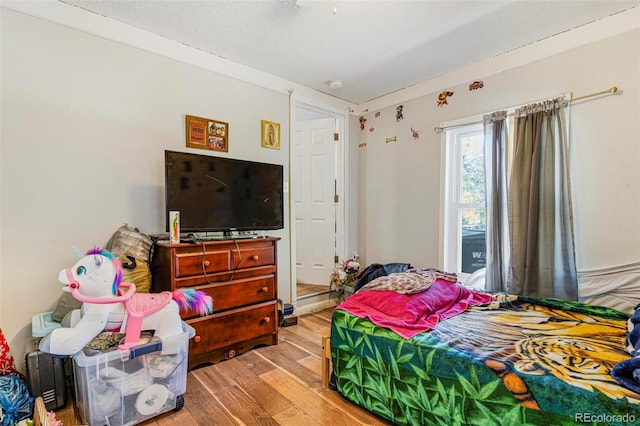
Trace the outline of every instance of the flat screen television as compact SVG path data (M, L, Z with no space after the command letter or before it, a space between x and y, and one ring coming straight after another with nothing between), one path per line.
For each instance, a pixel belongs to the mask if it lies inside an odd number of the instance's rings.
M169 211L180 211L180 233L194 233L222 231L228 235L232 231L257 231L282 229L284 225L283 210L283 166L279 165L206 155L172 151L166 150L165 155L165 199L167 232L169 228Z

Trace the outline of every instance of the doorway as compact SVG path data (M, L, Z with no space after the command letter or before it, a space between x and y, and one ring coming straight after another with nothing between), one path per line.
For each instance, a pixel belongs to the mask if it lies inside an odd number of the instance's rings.
M291 172L290 185L291 191L292 267L292 282L297 283L292 289L292 300L297 302L320 296L330 299L329 288L329 277L335 265L335 257L341 252L344 245L342 195L344 184L344 163L343 159L344 135L344 118L339 114L300 102L295 102L295 123L291 137ZM337 140L333 139L337 133Z

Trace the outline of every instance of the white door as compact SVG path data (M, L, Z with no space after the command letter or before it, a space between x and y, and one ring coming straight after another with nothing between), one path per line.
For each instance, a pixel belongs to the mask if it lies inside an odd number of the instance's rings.
M336 182L336 144L334 137L336 127L335 118L322 119L297 122L294 140L294 157L291 184L293 201L295 205L296 231L296 274L298 283L313 284L329 284L329 278L334 266L336 231L336 205L334 201Z

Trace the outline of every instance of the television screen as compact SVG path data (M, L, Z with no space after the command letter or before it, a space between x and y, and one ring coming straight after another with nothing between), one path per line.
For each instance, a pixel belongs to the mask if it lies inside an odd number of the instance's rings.
M165 151L165 185L166 217L167 231L169 227L169 211L180 211L180 229L182 233L237 230L244 231L251 231L282 229L284 225L283 212L283 165L278 165L212 156L172 151Z

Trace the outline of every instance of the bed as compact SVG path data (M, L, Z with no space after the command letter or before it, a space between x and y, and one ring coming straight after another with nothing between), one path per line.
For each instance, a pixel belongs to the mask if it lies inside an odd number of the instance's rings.
M331 336L323 341L324 359L331 358L336 389L343 397L395 424L424 425L487 424L632 424L640 419L640 395L611 376L612 369L630 360L631 356L625 347L629 314L606 308L568 301L481 293L467 288L454 281L432 276L427 289L408 294L391 289L396 274L391 274L382 287L364 287L336 308L332 316ZM328 380L328 368L325 362L324 381Z

